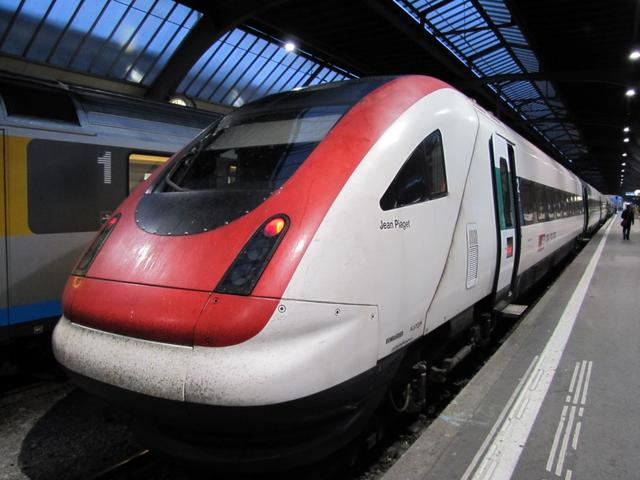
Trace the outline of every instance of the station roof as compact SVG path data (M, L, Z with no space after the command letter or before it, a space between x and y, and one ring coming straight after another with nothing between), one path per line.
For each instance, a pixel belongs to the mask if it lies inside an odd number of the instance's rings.
M626 0L580 0L522 2L507 0L325 0L321 2L306 0L184 0L180 3L169 0L0 0L0 69L19 70L21 62L93 78L110 79L114 88L135 88L138 95L159 99L180 96L185 103L207 102L235 107L270 93L366 75L419 73L437 76L471 96L601 191L614 194L640 187L640 124L634 99L624 93L638 83L638 67L627 58L637 39L637 6Z

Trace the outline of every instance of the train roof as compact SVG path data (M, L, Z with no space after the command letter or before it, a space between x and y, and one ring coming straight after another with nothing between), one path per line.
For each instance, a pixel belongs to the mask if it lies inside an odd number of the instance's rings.
M168 124L197 129L201 129L222 117L222 113L217 113L174 105L169 103L143 99L122 94L110 93L85 87L63 84L59 82L36 80L29 77L0 73L0 118L4 117L8 120L41 120L69 125L84 126L94 123L91 119L99 115L103 126L110 116L115 122L114 126L120 126L116 119L121 117Z

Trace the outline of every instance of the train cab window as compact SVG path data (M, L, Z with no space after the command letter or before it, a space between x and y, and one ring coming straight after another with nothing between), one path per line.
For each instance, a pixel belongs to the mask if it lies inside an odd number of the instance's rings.
M129 171L129 176L128 193L132 192L138 185L149 178L154 170L167 161L169 157L168 155L156 155L137 153L130 154L128 159Z
M381 209L386 211L442 197L447 194L447 186L441 132L437 129L421 142L412 153L401 168L379 201Z
M233 196L232 190L253 191L257 198L262 199L280 187L296 171L344 113L344 106L320 106L289 111L257 114L236 118L230 116L203 137L171 170L164 179L164 183L158 191L179 192L203 190L214 191L226 190L229 195Z

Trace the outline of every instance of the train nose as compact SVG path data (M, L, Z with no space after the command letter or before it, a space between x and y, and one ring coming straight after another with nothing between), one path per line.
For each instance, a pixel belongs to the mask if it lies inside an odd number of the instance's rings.
M72 277L67 284L64 301L66 317L74 323L99 330L126 336L176 345L195 346L227 346L240 343L259 333L269 321L278 304L278 299L230 295L157 286L135 284L92 278Z
M201 313L206 306L210 296L209 292L196 291L113 281L91 278L73 277L69 280L65 293L65 314L72 322L99 330L143 339L167 343L192 346L194 341L194 331Z

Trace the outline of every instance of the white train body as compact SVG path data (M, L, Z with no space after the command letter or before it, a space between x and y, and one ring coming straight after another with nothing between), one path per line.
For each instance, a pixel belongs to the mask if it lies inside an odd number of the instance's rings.
M324 438L308 417L349 408L367 418L379 403L405 356L461 316L473 314L474 307L500 308L521 293L570 250L577 238L604 221L600 194L453 88L425 76L384 80L341 118L307 161L313 163L321 148L332 142L349 152L345 138L367 146L346 174L338 161L313 170L306 163L275 193L254 210L218 229L228 229L229 258L218 273L200 283L195 265L192 279L184 279L165 262L161 281L152 272L170 242L182 242L182 251L201 248L214 232L170 238L144 233L142 206L167 173L160 173L119 208L122 218L87 272L70 280L67 289L64 314L54 334L55 355L81 386L127 405L157 399L160 411L187 409L185 416L198 422L210 417L220 424L243 415L264 415L284 424L294 417L291 427L310 424L309 434ZM251 234L274 214L285 214L289 229L249 296L239 297L221 288L225 272ZM158 326L147 312L146 291L123 293L123 285L144 284L153 299L184 288L202 311L197 318L193 340L181 341L157 336ZM441 180L433 184L430 197L395 207L383 199L417 147L430 138L424 149ZM227 307L245 322L257 302L272 302L260 327L226 342L197 337L208 311ZM100 292L112 303L129 301L127 315L140 315L140 324L132 325L119 311L85 306ZM334 424L326 442L307 441L319 453L338 446L351 437ZM313 182L329 182L343 175L324 211ZM266 206L273 205L259 213L234 244L232 226ZM135 249L112 273L113 245ZM541 202L525 199L538 210L526 210L520 188L524 184ZM389 119L379 120L382 107L404 102ZM437 135L439 131L445 172L438 170ZM317 220L316 228L295 230L311 217ZM428 188L422 180L412 180L403 195L412 188ZM599 208L586 208L585 189ZM359 424L353 413L343 423ZM273 425L266 420L265 435L271 435ZM143 265L141 272L132 272L130 265ZM250 457L257 462L270 456ZM187 265L192 257L179 260Z

